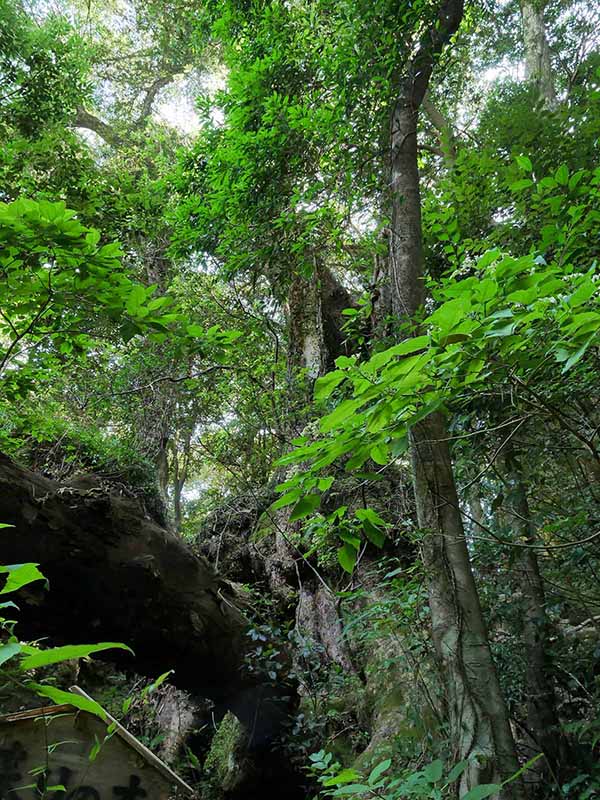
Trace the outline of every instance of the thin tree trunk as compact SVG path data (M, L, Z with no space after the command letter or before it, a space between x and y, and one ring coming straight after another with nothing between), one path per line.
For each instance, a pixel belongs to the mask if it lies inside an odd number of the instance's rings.
M439 110L434 104L426 93L423 102L423 108L429 120L435 129L446 166L450 170L455 166L457 154L456 145L456 141L452 127L448 120Z
M561 736L550 662L548 657L549 647L549 624L545 608L545 591L535 547L517 548L517 558L514 568L523 602L523 636L526 653L527 724L536 744L544 753L551 770L556 774L566 754L564 738ZM531 518L526 489L520 464L514 452L510 450L505 457L505 480L508 485L505 508L507 521L512 529L515 541L534 546L538 540Z
M164 504L165 512L168 507L169 503L168 491L169 481L168 449L169 439L168 434L163 434L160 438L155 460L159 494L162 503Z
M545 106L551 109L556 106L557 101L550 56L550 51L544 19L544 3L533 0L521 0L520 4L525 56L525 76L526 80L536 85L540 98Z
M178 450L178 437L172 441L172 466L173 478L172 482L174 527L176 532L180 534L183 518L182 499L183 489L187 480L191 450L191 440L192 432L188 431L184 434L183 449L181 456Z
M474 537L481 536L485 533L484 526L485 521L479 485L475 485L469 495L469 507L472 524L472 532Z
M503 699L489 646L488 637L471 568L456 491L445 421L437 411L412 428L410 440L418 521L423 533L422 556L428 576L433 639L445 684L449 717L457 759L471 759L461 779L460 794L481 783L499 782L515 772L518 766L506 705ZM398 99L393 110L390 142L391 153L392 224L390 238L390 261L393 310L402 320L414 320L424 300L420 186L417 162L417 122L419 108L426 93L435 57L459 26L463 10L461 1L449 0L439 7L439 21L398 82ZM521 796L521 785L516 781L502 791L502 797Z
M177 533L181 532L183 514L182 509L182 493L185 481L185 476L181 477L175 476L173 482L173 504L174 528Z

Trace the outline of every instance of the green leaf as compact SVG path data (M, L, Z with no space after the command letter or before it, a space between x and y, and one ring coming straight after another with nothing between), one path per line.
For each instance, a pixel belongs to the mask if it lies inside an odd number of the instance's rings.
M45 576L38 570L38 564L34 563L0 566L0 573L8 573L8 578L4 586L0 591L0 595L16 591L26 585L38 580L46 580Z
M355 510L355 514L356 518L362 521L368 520L372 524L376 526L386 527L386 522L371 508L360 508Z
M133 650L121 643L98 643L100 644L80 645L71 645L42 650L21 660L20 668L24 671L72 659L84 658L94 653L103 651L109 649L123 649L133 654Z
M498 259L501 255L501 251L497 248L486 251L480 258L477 263L477 266L480 271L484 270Z
M7 528L15 528L15 525L4 523L0 523L0 529Z
M356 564L358 552L350 543L345 543L342 547L338 549L337 555L340 566L347 572L351 574L353 571Z
M516 772L502 783L502 786L506 785L515 780L522 774L526 771L534 764L540 759L544 757L544 753L540 753L530 759Z
M47 697L57 704L70 704L82 710L95 715L106 721L106 713L96 701L86 698L76 694L64 691L52 686L44 685L33 682L27 682L27 687L33 690L39 695Z
M571 192L579 183L585 174L585 170L579 170L571 176L568 183L568 187Z
M320 479L319 478L317 485L319 491L324 492L331 488L331 487L336 479L332 476Z
M321 431L325 433L334 429L355 413L358 409L363 404L364 400L360 399L348 399L340 403L333 412L322 418L320 425Z
M502 784L480 784L467 792L466 794L462 796L461 800L482 800L493 795L498 793L502 788Z
M363 530L369 541L377 547L382 548L385 542L385 532L374 525L368 520L364 520L362 523Z
M518 165L523 171L531 172L533 168L531 160L527 156L519 155L515 157Z
M457 325L462 322L470 309L471 301L466 294L447 301L431 314L428 321L438 327L440 334L444 335L448 333Z
M374 369L378 369L383 366L396 356L411 354L427 348L430 344L430 336L423 335L418 337L410 338L399 344L374 354L367 364Z
M94 733L94 743L92 746L88 755L88 759L90 762L94 762L99 754L104 743L104 741L100 741L97 735Z
M558 184L564 186L568 186L569 176L569 171L567 165L563 164L556 171L554 177Z
M13 657L21 652L21 645L16 642L12 642L0 646L0 666L6 662Z
M369 415L367 429L369 433L377 433L387 426L392 418L393 414L393 408L391 404L387 402L379 402L376 407L374 412Z
M463 773L469 764L469 760L462 760L455 765L447 776L446 781L449 784L455 782Z
M345 368L354 367L356 363L356 357L354 356L350 357L346 356L339 356L335 361L336 366L341 369Z
M302 491L300 488L296 488L282 496L271 505L271 510L277 510L286 506L290 505L298 500L302 493Z
M371 448L370 452L370 456L373 461L379 465L384 466L388 464L389 460L389 449L387 443L381 442Z
M391 759L386 759L378 764L371 772L368 778L368 782L371 786L378 781L382 774L388 770L392 763Z
M368 791L370 791L370 787L368 785L360 784L354 784L342 787L336 790L333 794L333 796L339 796L359 794Z
M162 674L152 683L148 686L143 689L142 694L143 697L154 692L158 688L168 679L170 675L174 674L174 670L170 669Z
M598 286L589 276L587 279L583 281L568 299L569 305L574 308L588 301L597 290Z
M593 333L579 348L568 357L561 371L563 375L573 366L581 360L595 337Z
M442 778L443 770L443 763L439 758L429 764L423 769L423 773L428 782L433 783L437 782Z
M528 188L533 185L533 181L530 179L521 179L517 181L509 184L509 189L514 192L518 192Z
M336 786L355 782L361 775L354 769L347 768L342 770L340 773L329 778L322 783L323 787Z
M321 498L320 494L315 493L306 495L300 499L292 511L289 518L291 522L301 519L313 513L320 503Z
M133 316L137 314L142 304L146 298L146 290L141 284L136 284L131 291L126 302L126 311Z
M351 533L347 531L342 530L339 535L342 540L347 543L356 550L358 550L360 546L360 537Z
M316 401L327 399L338 385L347 377L345 372L337 370L327 374L320 378L319 377L315 383L314 392L314 397Z

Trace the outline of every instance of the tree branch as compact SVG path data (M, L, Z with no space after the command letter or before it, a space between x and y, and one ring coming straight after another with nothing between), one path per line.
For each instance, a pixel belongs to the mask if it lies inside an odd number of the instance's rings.
M139 129L144 126L149 115L151 114L154 102L159 91L173 81L176 73L174 72L169 74L156 78L147 89L143 100L140 114L135 122L134 127Z
M77 107L74 123L75 127L91 130L101 137L105 142L116 148L122 147L125 143L125 137L118 133L113 126L105 122L82 107ZM147 89L142 102L140 114L131 126L131 130L138 130L144 127L151 112L157 95L160 90L172 82L177 72L173 71L155 79Z
M423 102L430 80L436 58L459 28L464 12L464 0L444 0L439 6L436 23L427 27L426 33L421 37L416 55L409 63L407 76L407 80L401 81L404 85L404 99L409 100L412 108L418 109Z
M451 168L456 160L456 147L452 127L447 119L432 102L429 96L429 92L426 92L422 102L422 106L429 120L437 132L440 145L440 152Z
M76 113L75 119L73 123L75 127L91 130L101 137L105 142L115 147L120 147L124 142L123 138L117 133L113 127L87 111L83 107L78 107Z

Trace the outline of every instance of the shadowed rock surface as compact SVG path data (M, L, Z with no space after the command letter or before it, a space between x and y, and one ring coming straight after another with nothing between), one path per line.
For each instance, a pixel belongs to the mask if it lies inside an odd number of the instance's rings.
M136 658L116 652L115 658L128 659L128 665L143 673L153 676L173 667L175 683L224 704L242 686L241 668L246 620L236 605L235 593L230 584L220 578L205 559L194 555L180 539L153 522L138 499L108 494L93 487L87 489L63 486L17 465L4 455L0 455L0 521L16 526L3 530L0 539L0 563L37 562L49 581L50 592L39 584L20 593L20 634L25 637L50 636L58 642L123 641L133 648Z

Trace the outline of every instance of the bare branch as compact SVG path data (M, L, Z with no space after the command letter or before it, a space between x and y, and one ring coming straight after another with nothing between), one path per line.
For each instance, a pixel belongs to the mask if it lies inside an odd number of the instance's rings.
M456 158L456 147L452 127L448 120L439 110L430 99L428 91L426 92L422 102L422 106L429 120L437 132L440 145L440 151L450 166L454 165Z
M157 95L160 90L171 83L175 79L176 72L172 72L155 79L147 89L145 96L142 102L141 112L136 121L134 127L139 128L143 127L152 111L153 105Z
M83 107L78 107L76 113L75 119L73 123L75 127L91 130L101 137L105 142L115 147L120 147L124 143L122 137L117 133L113 127L87 111Z

